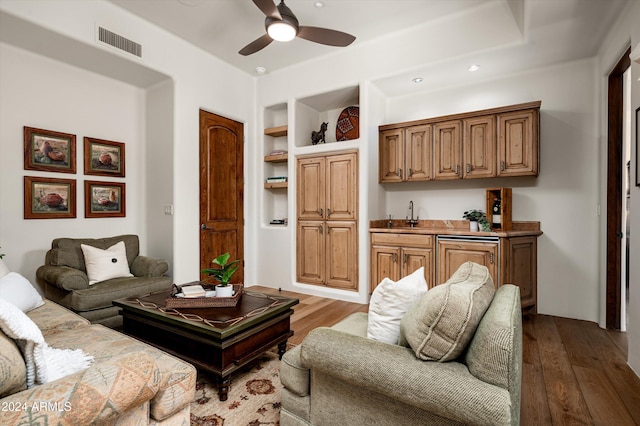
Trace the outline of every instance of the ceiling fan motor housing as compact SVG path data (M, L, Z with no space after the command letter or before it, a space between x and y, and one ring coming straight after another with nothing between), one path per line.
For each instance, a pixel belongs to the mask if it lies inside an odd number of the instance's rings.
M299 23L296 17L289 7L284 4L284 2L282 2L276 7L280 13L282 20L269 16L265 17L265 27L268 31L269 26L274 23L281 22L285 23L289 25L295 29L295 33L297 34L299 30Z

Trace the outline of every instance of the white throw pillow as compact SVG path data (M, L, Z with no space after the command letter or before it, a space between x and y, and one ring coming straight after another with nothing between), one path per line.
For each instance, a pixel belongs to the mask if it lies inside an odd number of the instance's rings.
M126 255L126 248L123 240L104 250L89 245L81 244L81 248L84 255L85 264L90 286L98 282L114 278L127 277L132 277L129 267Z
M10 271L1 258L0 260L0 278L1 278L8 274Z
M397 344L400 334L400 323L402 318L407 311L428 289L427 283L424 277L424 268L422 267L397 282L385 277L374 291L370 300L368 320L367 337L371 339L391 344Z
M23 276L15 272L11 272L0 278L0 297L18 307L23 312L27 312L45 304L41 296L31 283Z

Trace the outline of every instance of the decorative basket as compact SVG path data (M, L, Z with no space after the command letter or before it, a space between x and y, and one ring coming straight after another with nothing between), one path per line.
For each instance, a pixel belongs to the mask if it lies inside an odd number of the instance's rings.
M171 295L166 298L166 308L199 308L222 307L235 307L237 304L243 292L243 284L233 284L235 294L231 297L197 297L193 298L177 297L174 295L181 292L181 288L174 284L172 287ZM215 284L210 284L203 282L196 281L182 285L193 285L200 284L206 290L215 290Z

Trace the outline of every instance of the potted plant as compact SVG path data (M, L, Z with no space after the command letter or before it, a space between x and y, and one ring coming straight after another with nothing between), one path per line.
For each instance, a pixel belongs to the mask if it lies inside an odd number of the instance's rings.
M231 297L233 294L233 286L229 285L230 280L239 267L239 260L237 260L227 263L230 257L230 253L225 253L212 260L212 263L219 266L217 268L203 269L201 272L209 275L220 283L216 286L216 297Z
M463 213L463 218L470 221L470 231L479 231L478 227L480 226L481 230L486 232L490 231L490 226L488 220L483 211L474 209L472 210L468 210Z

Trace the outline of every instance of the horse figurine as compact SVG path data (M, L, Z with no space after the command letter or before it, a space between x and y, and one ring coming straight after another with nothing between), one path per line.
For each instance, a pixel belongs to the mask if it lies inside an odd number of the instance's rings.
M312 131L311 138L312 144L315 145L319 143L319 142L324 143L325 143L325 133L328 127L328 123L324 122L321 125L321 126L319 131Z

